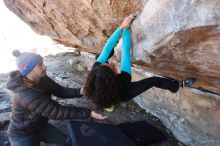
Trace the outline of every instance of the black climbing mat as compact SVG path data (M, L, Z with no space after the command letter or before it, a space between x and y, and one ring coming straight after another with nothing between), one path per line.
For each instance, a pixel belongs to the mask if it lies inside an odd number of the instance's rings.
M162 142L163 141L167 139L167 136L158 130L158 129L144 121L136 121L138 122L128 123L123 123L118 125L121 130L134 141L139 144L137 145L139 146L145 146L149 144Z
M137 144L125 134L121 131L119 127L115 125L106 124L102 124L93 122L85 121L71 121L68 126L70 136L72 141L72 145L75 146L137 146Z

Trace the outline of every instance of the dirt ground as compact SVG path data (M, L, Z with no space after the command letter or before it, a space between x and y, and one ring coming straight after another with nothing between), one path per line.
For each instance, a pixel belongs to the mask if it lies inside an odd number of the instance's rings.
M80 55L76 53L62 53L55 55L51 55L44 58L45 63L47 66L47 74L51 77L57 82L65 86L72 87L80 87L82 84L88 72L86 67L82 65L78 59ZM109 117L107 120L103 121L104 123L117 124L124 122L129 122L142 120L146 121L156 127L160 130L165 133L169 136L168 140L164 141L163 143L153 144L150 146L185 146L176 140L172 135L169 130L165 128L159 119L146 112L137 105L134 101L129 101L131 102L122 103L118 106L117 106L113 112L109 113L105 111L97 111ZM12 98L11 93L5 87L6 82L8 77L8 73L6 74L0 74L0 146L10 146L6 132L9 122L9 118L11 109L10 98ZM95 109L94 105L84 97L77 99L72 99L62 100L56 97L52 97L56 100L62 104L74 105L86 107L93 109ZM62 131L67 134L67 121L49 121L56 126Z

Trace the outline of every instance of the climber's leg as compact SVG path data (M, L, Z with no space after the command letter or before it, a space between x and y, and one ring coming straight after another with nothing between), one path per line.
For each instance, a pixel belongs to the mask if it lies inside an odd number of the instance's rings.
M125 97L123 97L124 101L130 100L131 99L136 96L153 87L155 87L163 89L168 90L174 93L178 91L179 87L179 83L178 81L165 78L157 77L151 77L139 81L133 82L131 82L129 86L126 90L127 90Z

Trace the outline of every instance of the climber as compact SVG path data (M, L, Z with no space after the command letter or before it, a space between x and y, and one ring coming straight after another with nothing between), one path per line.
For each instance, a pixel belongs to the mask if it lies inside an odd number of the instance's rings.
M130 32L129 28L132 22L136 16L132 14L125 18L123 22L115 31L110 37L106 43L101 53L97 58L95 63L93 64L92 69L88 75L84 84L81 92L90 99L96 104L97 108L106 108L107 111L112 111L114 106L120 102L131 100L131 99L152 87L155 87L168 90L174 93L178 91L179 87L190 86L195 82L195 78L189 78L185 80L179 82L175 80L171 79L164 78L158 77L152 77L141 80L135 82L131 82L131 72L130 49ZM121 65L120 69L121 71L119 75L117 72L116 66L112 63L107 62L110 57L114 55L114 47L117 43L120 37L122 33L122 48Z
M48 123L48 119L59 120L82 119L94 118L102 120L108 118L86 108L75 107L69 106L64 106L60 104L51 98L51 94L64 99L69 98L78 98L82 96L79 88L71 88L63 87L56 83L50 78L46 74L46 68L43 62L43 58L39 55L34 53L26 52L20 53L17 49L12 53L17 57L16 61L18 70L11 73L7 84L7 88L13 92L12 103L12 113L8 130L9 139L12 146L40 146L40 142L43 142L63 146L69 143L68 136L65 135L55 127Z

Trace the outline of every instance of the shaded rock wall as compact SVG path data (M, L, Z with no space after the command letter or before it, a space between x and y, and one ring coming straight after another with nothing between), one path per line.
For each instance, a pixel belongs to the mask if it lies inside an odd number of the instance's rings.
M193 86L204 90L192 89L188 88L180 91L176 94L172 94L168 92L153 88L135 99L145 109L160 118L179 140L189 145L198 146L202 145L213 146L220 145L220 104L219 100L220 86L220 22L220 1L216 0L203 1L195 0L131 0L109 0L105 1L99 0L68 0L64 1L58 0L50 1L46 0L28 0L24 1L18 0L5 0L6 6L24 21L31 26L33 30L40 34L49 36L53 39L65 45L79 48L86 51L96 53L100 51L106 40L127 14L134 12L139 11L139 15L132 25L132 42L133 46L132 53L133 66L141 71L141 74L134 72L133 75L135 80L148 76L147 72L173 78L180 80L191 76L197 78L197 83ZM116 49L120 58L120 44Z

